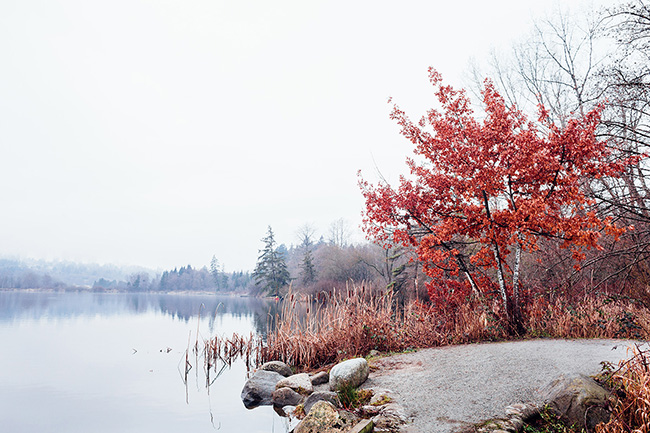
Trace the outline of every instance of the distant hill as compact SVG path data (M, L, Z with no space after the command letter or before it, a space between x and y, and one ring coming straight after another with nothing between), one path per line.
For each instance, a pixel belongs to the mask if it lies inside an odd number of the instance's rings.
M101 278L112 280L127 280L129 275L136 273L153 273L153 271L145 268L132 266L118 266L110 264L106 265L79 263L67 261L52 261L12 258L0 258L0 288L65 288L74 286L91 287L93 283Z
M126 266L90 264L65 261L51 261L0 257L0 289L44 289L67 290L89 289L99 292L109 291L126 292L188 292L192 291L209 292L215 291L224 292L249 292L253 290L254 283L249 272L242 271L227 273L218 269L208 270L205 266L201 268L193 268L189 265L162 272L135 266Z

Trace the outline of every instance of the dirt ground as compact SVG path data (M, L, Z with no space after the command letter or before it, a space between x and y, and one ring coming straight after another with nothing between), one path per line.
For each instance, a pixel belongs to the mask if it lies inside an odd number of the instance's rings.
M590 375L600 372L602 361L616 362L626 358L632 342L619 340L528 340L526 341L476 344L428 349L381 358L370 362L374 368L363 388L384 389L392 391L398 403L405 409L411 421L404 430L410 433L448 433L487 419L504 416L504 407L519 402L530 402L541 403L540 389L562 374L580 373Z

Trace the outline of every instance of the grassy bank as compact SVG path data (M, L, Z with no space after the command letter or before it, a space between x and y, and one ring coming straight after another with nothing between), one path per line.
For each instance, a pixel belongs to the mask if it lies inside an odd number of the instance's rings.
M508 327L495 313L492 305L471 301L462 303L452 310L441 311L421 302L411 302L401 308L395 308L396 302L390 292L379 295L370 293L362 285L342 292L334 292L316 299L291 295L284 301L281 313L269 319L275 324L264 339L250 335L245 338L236 335L231 338L214 338L206 343L207 363L212 364L240 355L252 366L270 360L281 360L300 369L314 369L348 358L367 355L372 349L382 352L398 352L410 349L518 338L605 338L647 339L650 333L650 311L629 300L593 296L571 301L561 298L550 301L541 297L529 299L523 312L523 333L514 336L507 331Z
M571 302L561 298L551 302L542 298L531 299L524 312L524 333L514 337L507 332L505 324L493 313L490 305L467 301L454 311L439 311L420 302L412 302L399 309L395 309L395 301L390 293L372 297L363 287L356 287L341 293L332 293L325 298L301 300L294 296L285 302L281 316L265 342L258 341L259 361L282 360L292 365L310 369L352 357L365 355L372 349L384 352L397 352L413 348L434 347L443 345L502 340L512 338L618 338L647 339L650 331L650 311L628 300L592 296Z
M362 285L345 291L313 298L291 295L284 301L281 312L268 319L272 324L265 339L254 335L212 339L205 343L205 355L207 371L220 364L225 366L237 357L243 358L250 367L272 360L280 360L301 370L314 370L348 358L367 355L372 349L382 352L400 352L410 349L521 338L595 338L650 339L650 311L632 300L602 296L589 296L573 300L557 297L552 301L542 297L530 297L525 304L522 327L525 331L516 336L509 333L507 324L494 313L495 304L468 300L452 309L443 310L415 301L396 309L396 301L390 292L379 295L367 291ZM617 405L611 422L598 433L617 433L627 431L649 433L650 413L650 360L647 353L637 354L634 358L613 371L610 382L620 390L622 397ZM630 425L645 425L644 429L629 429Z

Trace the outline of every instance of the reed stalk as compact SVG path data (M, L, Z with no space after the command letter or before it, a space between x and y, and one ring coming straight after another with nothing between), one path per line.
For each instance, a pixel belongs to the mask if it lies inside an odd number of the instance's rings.
M268 331L266 339L252 334L246 337L235 334L229 338L215 337L205 343L206 364L215 368L217 361L231 365L234 358L243 357L248 369L270 360L279 360L302 369L314 369L349 358L366 355L373 349L382 352L397 352L416 348L499 340L510 338L506 325L495 313L496 305L469 300L454 310L446 309L442 311L430 305L415 301L399 308L391 291L380 293L369 291L363 284L313 297L289 294L276 316L269 318L276 325ZM646 309L628 300L618 300L591 296L576 302L560 299L551 302L541 297L530 300L524 310L525 337L576 338L647 338L650 333L650 315Z

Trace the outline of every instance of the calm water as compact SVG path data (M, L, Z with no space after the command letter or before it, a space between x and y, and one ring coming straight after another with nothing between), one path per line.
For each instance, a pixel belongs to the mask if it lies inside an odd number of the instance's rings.
M193 359L187 387L182 376L184 356L189 334L194 342L198 326L200 338L205 339L217 334L229 336L234 332L247 334L264 328L271 303L258 299L205 296L104 294L68 294L0 292L0 431L13 433L76 432L157 432L288 432L287 419L278 416L270 406L246 410L239 397L246 378L246 367L238 361L207 387L202 363ZM201 307L201 320L197 316Z

